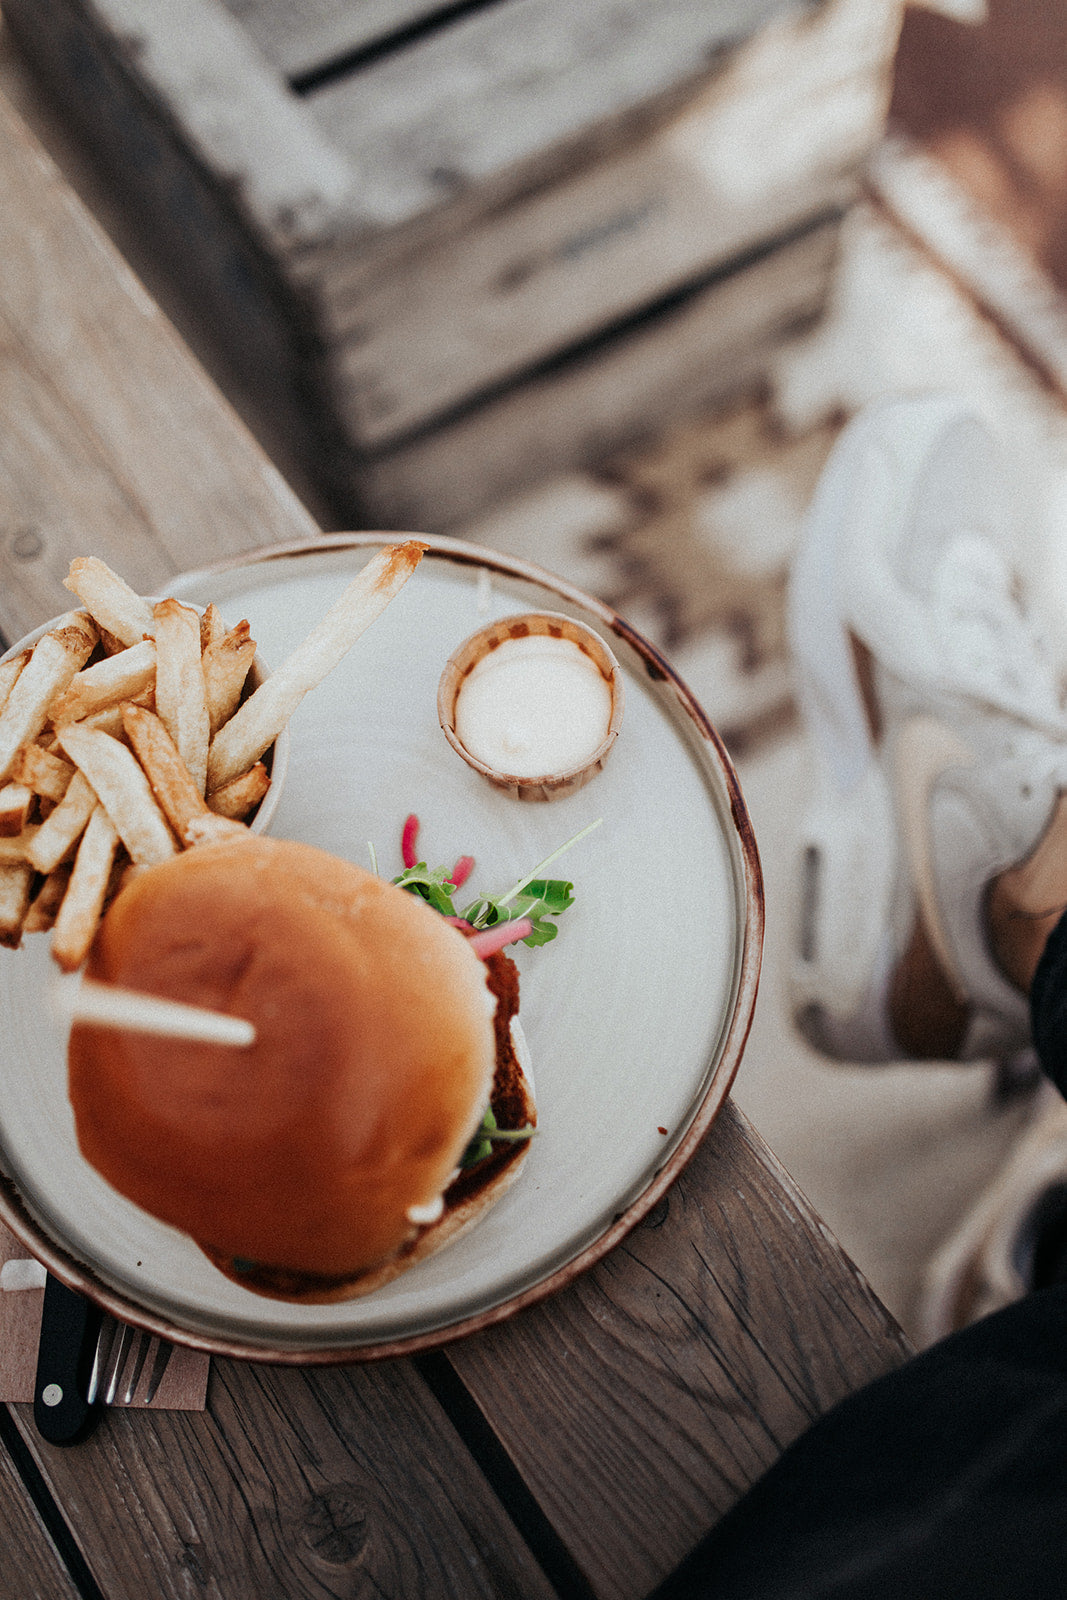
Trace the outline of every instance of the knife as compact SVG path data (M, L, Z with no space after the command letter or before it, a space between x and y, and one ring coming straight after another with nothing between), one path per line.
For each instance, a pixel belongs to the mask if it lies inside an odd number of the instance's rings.
M34 1421L44 1440L56 1445L71 1445L86 1437L98 1419L102 1407L86 1399L89 1373L102 1321L102 1311L83 1296L71 1290L49 1273L46 1280L34 1393Z

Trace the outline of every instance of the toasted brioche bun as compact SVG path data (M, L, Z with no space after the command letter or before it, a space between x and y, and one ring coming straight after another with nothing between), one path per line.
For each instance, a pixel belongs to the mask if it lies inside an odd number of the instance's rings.
M456 1169L492 1095L504 1128L534 1121L532 1098L511 1046L509 1022L518 1002L513 963L504 955L481 962L460 933L417 897L312 847L249 835L196 847L142 873L125 886L102 920L87 966L93 978L247 1018L257 1031L248 1049L194 1043L77 1024L69 1042L69 1091L81 1153L118 1191L159 1219L188 1233L223 1271L259 1293L314 1301L344 1299L378 1286L474 1222L516 1175L527 1145L508 1145L456 1178ZM412 1223L409 1210L431 1207L446 1190L450 1201L435 1223Z
M436 1221L410 1228L408 1238L398 1251L375 1268L334 1276L292 1271L257 1262L237 1261L201 1245L220 1271L246 1287L272 1298L305 1303L330 1303L360 1297L379 1288L469 1230L516 1181L529 1149L529 1142L497 1144L492 1154L475 1166L458 1172L444 1192L442 1213ZM516 1049L515 1036L522 1037L515 1018L515 1029L500 1042L491 1100L498 1127L515 1129L537 1125L537 1110L530 1082L523 1069L523 1054ZM496 974L516 971L513 962L501 952L491 957L487 964ZM509 1001L502 999L497 1019L505 1018Z

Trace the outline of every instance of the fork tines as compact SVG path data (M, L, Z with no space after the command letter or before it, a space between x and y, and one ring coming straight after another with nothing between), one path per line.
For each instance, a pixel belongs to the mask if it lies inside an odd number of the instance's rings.
M106 1316L100 1330L88 1383L87 1398L91 1404L98 1399L107 1405L118 1404L129 1405L134 1400L146 1366L150 1372L141 1397L142 1404L150 1404L165 1373L173 1348L167 1341Z

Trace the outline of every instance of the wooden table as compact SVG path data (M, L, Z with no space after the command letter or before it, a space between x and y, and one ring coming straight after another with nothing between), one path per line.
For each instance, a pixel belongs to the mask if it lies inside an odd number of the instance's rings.
M49 1597L220 1597L224 1600L371 1595L393 1597L590 1596L627 1600L646 1595L802 1429L835 1401L907 1356L904 1336L746 1120L730 1103L669 1197L610 1255L566 1291L488 1332L417 1358L335 1369L272 1368L215 1360L205 1414L111 1411L88 1442L65 1452L42 1444L27 1407L0 1408L0 1595ZM148 593L177 571L266 543L315 535L313 522L11 111L0 102L0 342L0 629L11 640L66 606L60 582L73 553L97 552Z

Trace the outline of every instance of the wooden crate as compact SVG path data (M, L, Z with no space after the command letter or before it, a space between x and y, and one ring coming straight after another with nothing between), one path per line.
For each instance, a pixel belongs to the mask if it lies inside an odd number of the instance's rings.
M808 331L824 309L837 257L841 218L834 213L729 271L653 307L627 325L576 349L450 419L388 449L364 456L359 463L360 501L378 525L460 531L471 518L558 473L593 468L608 455L685 416L757 389L784 341ZM343 449L332 473L340 485L351 462Z
M440 426L457 438L473 406L532 380L566 352L625 328L649 306L702 290L850 202L855 173L881 131L903 0L587 0L497 0L442 7L425 0L168 0L3 1L9 28L149 218L185 285L215 322L242 374L310 420L309 441L336 481L357 489L371 508L395 503L403 459L420 460L428 429ZM797 299L783 276L779 322L789 322ZM601 432L618 409L606 400Z

